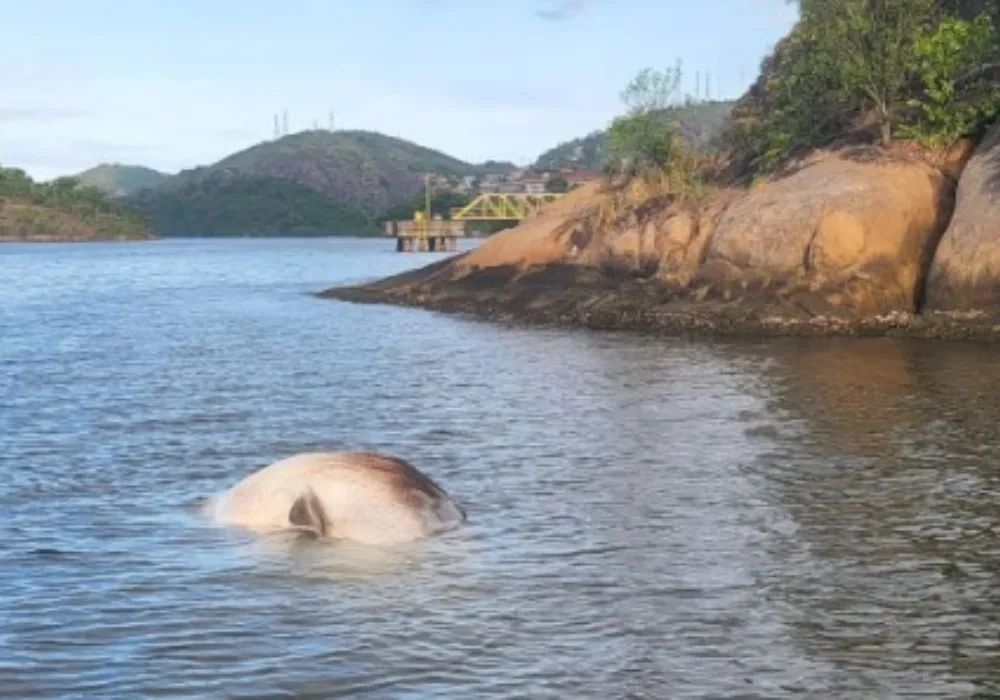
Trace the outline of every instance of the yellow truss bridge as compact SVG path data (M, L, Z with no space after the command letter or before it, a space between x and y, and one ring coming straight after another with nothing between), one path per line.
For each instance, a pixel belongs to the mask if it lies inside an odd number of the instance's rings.
M413 219L409 221L387 221L383 223L385 235L396 236L396 249L401 252L422 251L457 251L457 239L466 235L466 222L479 221L522 221L546 204L560 197L562 193L527 194L523 193L511 194L481 193L465 206L451 209L449 220L444 220L439 216L431 217L431 193L428 177L425 195L425 210L415 212Z
M560 197L562 193L526 194L511 194L481 193L469 203L463 207L451 209L450 217L452 221L519 221L525 219L544 205Z

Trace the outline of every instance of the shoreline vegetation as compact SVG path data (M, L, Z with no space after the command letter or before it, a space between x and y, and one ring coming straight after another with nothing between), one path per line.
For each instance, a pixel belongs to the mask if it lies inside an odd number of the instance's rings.
M800 0L800 21L762 63L760 77L734 107L719 140L694 144L672 119L681 82L681 68L641 71L621 94L626 109L608 128L604 181L569 193L514 228L496 233L476 249L420 269L364 285L326 289L318 296L358 302L403 304L509 322L541 323L674 334L853 335L1000 340L1000 7L982 0Z
M152 234L141 217L109 198L97 188L80 185L76 178L59 178L47 183L36 183L21 170L0 168L0 242L73 242L80 241L147 240L152 238Z

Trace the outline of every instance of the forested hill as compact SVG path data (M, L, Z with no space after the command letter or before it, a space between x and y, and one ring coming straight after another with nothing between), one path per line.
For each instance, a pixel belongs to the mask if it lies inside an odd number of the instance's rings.
M701 149L716 145L726 125L734 104L732 101L705 101L672 108L668 112L690 144ZM575 168L590 170L600 170L604 164L607 153L606 132L601 129L587 135L558 145L539 156L533 167L540 169Z
M493 161L475 165L411 142L370 131L344 131L310 130L266 141L230 155L211 165L194 168L127 195L124 201L148 218L158 236L305 235L366 235L378 233L377 218L393 207L407 203L423 191L425 172L452 185L467 177L514 170L513 164Z
M21 170L0 167L0 241L27 241L141 239L150 238L150 232L141 218L96 188L82 185L74 178L65 177L42 183L35 182Z
M352 205L335 199L298 183L273 177L263 177L234 172L209 173L195 181L180 182L169 187L141 191L127 198L126 202L148 219L154 231L160 236L311 236L334 235L378 235L379 230L372 218Z
M76 177L83 185L92 186L113 197L121 197L129 195L144 189L154 187L169 179L170 175L142 166L103 163L78 174Z
M454 181L469 175L480 175L509 165L494 163L475 165L405 140L370 131L348 130L333 131L311 130L264 142L229 156L210 166L184 171L157 189L188 186L224 173L276 179L297 183L344 204L350 205L371 217L376 217L391 207L408 201L423 189L423 173L430 172Z

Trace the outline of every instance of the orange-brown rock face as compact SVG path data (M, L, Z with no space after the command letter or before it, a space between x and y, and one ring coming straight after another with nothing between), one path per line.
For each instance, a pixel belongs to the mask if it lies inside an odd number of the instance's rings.
M579 189L543 209L536 218L497 234L435 277L437 281L483 273L492 268L506 268L512 275L505 284L514 286L521 270L567 265L633 272L676 289L689 288L702 298L724 296L726 300L751 295L793 303L811 313L862 316L915 311L919 305L928 264L953 204L951 182L938 170L917 160L858 151L815 158L791 175L741 191L720 191L702 200L698 206L655 205L630 207L596 185ZM611 215L601 216L602 208L614 210Z
M680 206L663 203L651 206L640 197L630 204L628 193L608 191L599 185L591 185L572 192L541 210L537 216L491 237L479 248L456 260L452 274L461 277L478 270L501 267L535 268L556 264L614 268L641 271L662 281L683 286L698 268L708 237L732 196L728 191L715 193L697 205Z
M927 286L927 302L930 309L949 311L967 311L972 310L995 311L1000 304L1000 124L985 137L960 177L954 215L940 242L933 260Z
M902 323L914 333L938 334L936 327L920 330L911 312L920 310L928 266L954 204L953 177L916 156L857 148L850 151L816 154L791 174L744 189L722 189L680 202L661 191L665 188L636 181L620 189L596 184L570 193L515 228L498 233L474 251L362 287L326 291L325 296L366 301L389 301L502 316L560 320L597 327L725 329L724 333L759 327L782 332L841 329L880 324L896 333Z
M574 256L573 245L565 225L588 209L599 195L599 185L591 184L572 191L544 207L534 216L514 228L500 231L489 238L480 246L457 260L457 272L466 272L472 269L512 265L519 266L533 266L566 261Z
M951 208L951 186L940 172L924 164L895 158L863 159L836 155L811 163L790 176L752 188L725 211L707 243L704 260L693 284L742 290L754 282L788 292L808 293L819 308L838 309L863 316L916 309L926 267Z

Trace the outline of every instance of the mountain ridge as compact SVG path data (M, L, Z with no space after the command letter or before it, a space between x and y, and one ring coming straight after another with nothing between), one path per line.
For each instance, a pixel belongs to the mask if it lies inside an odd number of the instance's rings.
M294 182L355 207L373 217L392 207L410 200L424 188L424 173L431 173L450 182L498 171L513 169L513 165L492 161L479 165L464 161L437 150L403 139L367 130L342 130L332 131L318 129L294 133L259 143L231 154L210 165L183 170L159 187L173 187L211 177L221 172L234 173L256 177L268 177Z

